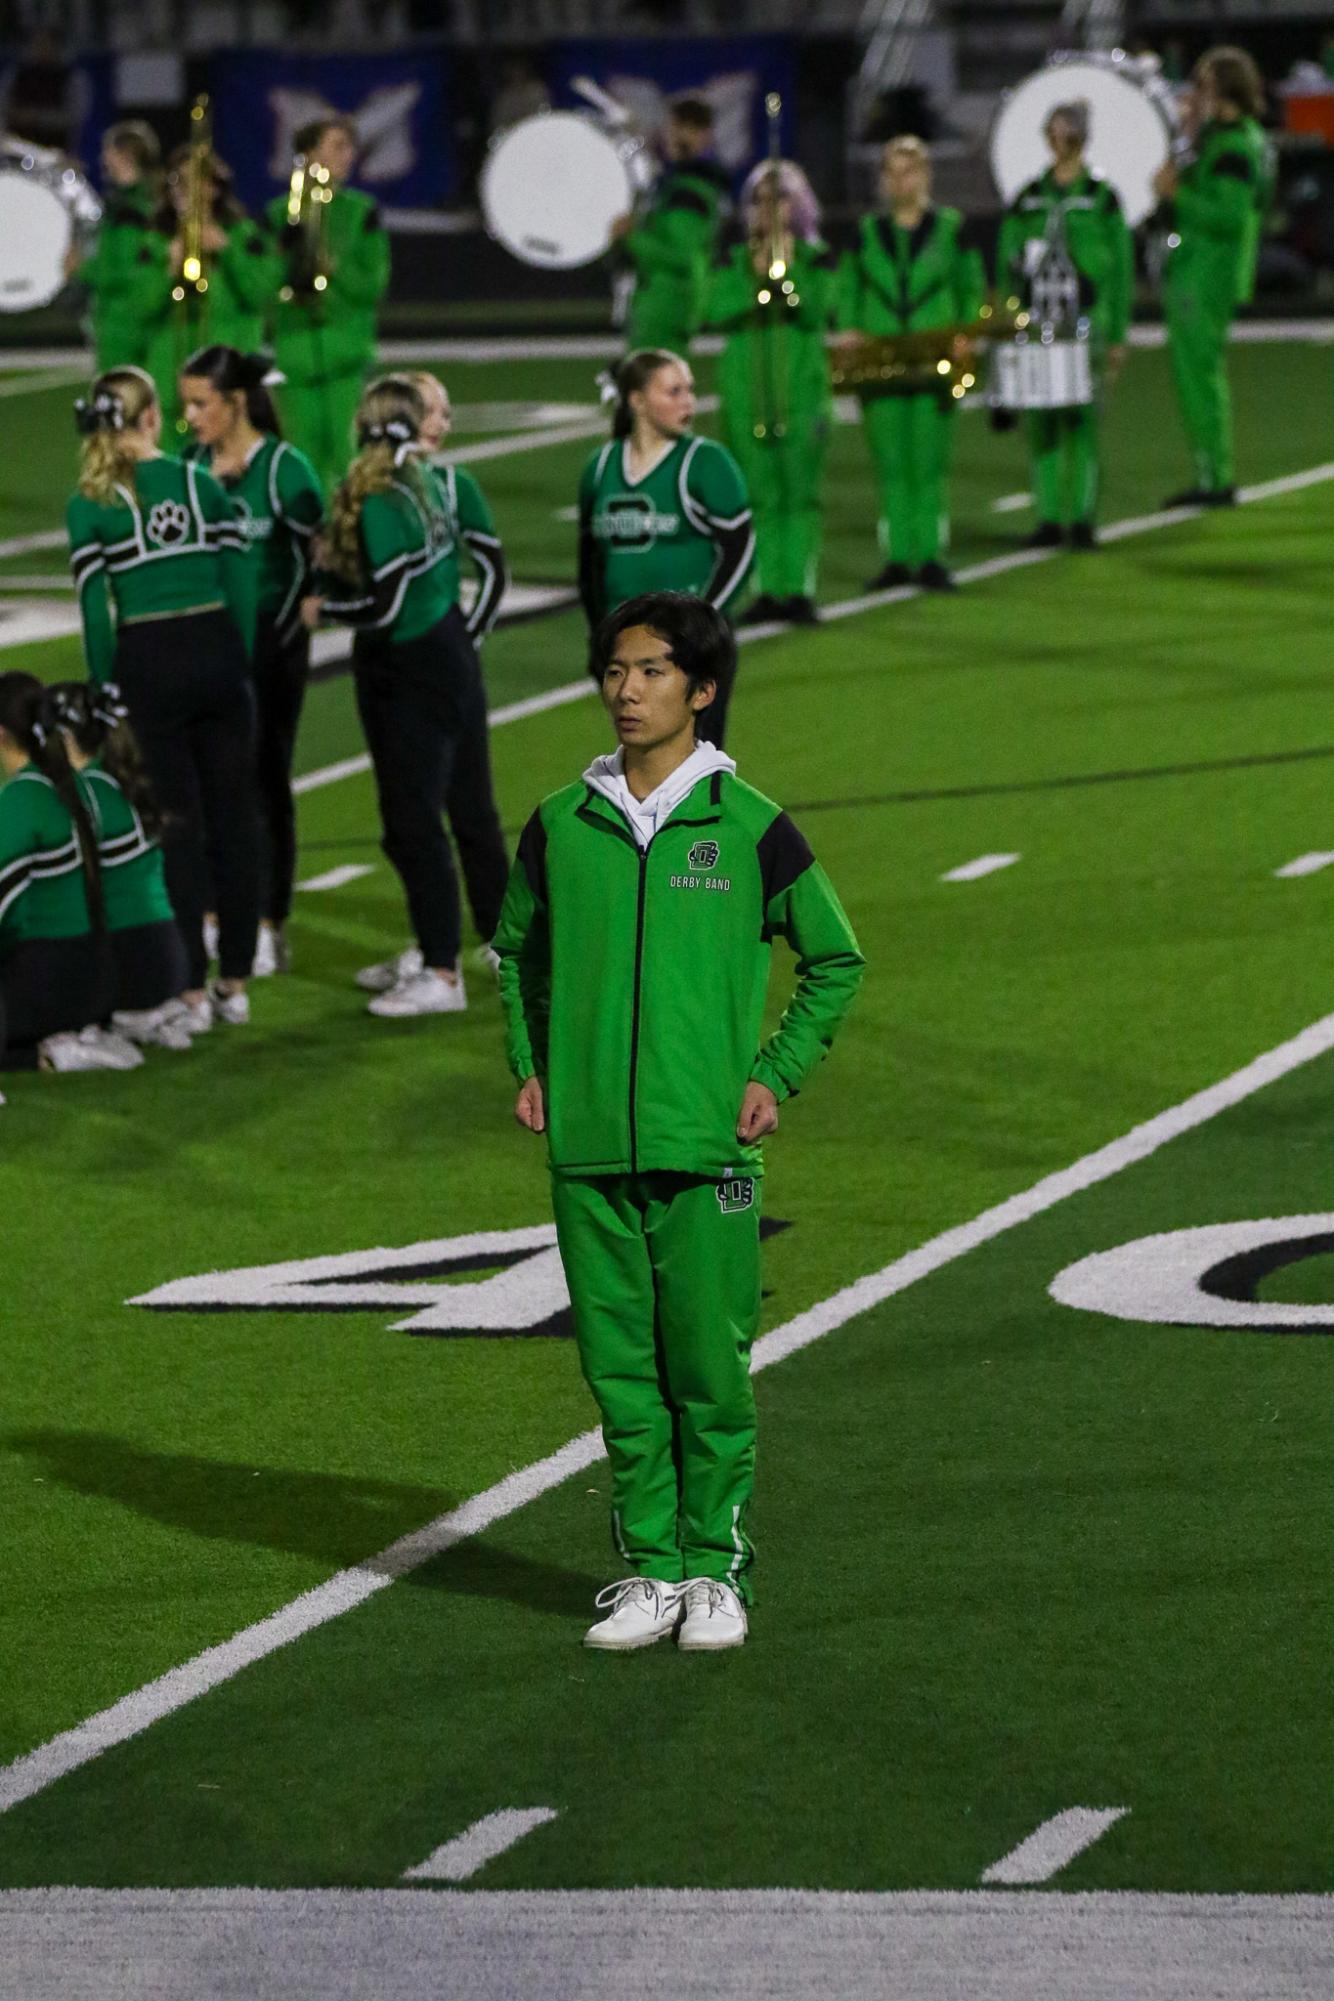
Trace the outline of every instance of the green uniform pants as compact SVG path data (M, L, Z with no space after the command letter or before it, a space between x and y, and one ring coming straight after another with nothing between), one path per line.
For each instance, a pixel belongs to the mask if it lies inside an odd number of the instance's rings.
M1100 480L1098 421L1095 404L1052 410L1034 410L1026 413L1026 427L1031 456L1034 502L1039 522L1065 526L1075 523L1091 523L1096 510Z
M876 474L880 507L879 538L883 555L914 570L938 559L943 546L948 546L948 475L953 443L955 408L931 392L868 398L863 408L863 423Z
M365 377L361 368L327 377L323 382L295 384L289 381L278 390L285 437L311 459L328 497L345 474L356 447L352 431Z
M1228 332L1233 309L1230 297L1214 300L1202 287L1180 284L1166 288L1164 298L1171 366L1194 467L1194 484L1207 492L1232 486L1234 470L1232 410L1225 363Z
M719 1182L679 1174L553 1178L553 1206L583 1372L599 1406L611 1470L613 1541L629 1573L670 1581L703 1575L727 1582L749 1600L748 1571L754 1553L744 1527L753 1485L756 1417L748 1361L760 1309L760 1180Z
M821 488L828 443L828 426L823 422L792 427L786 437L758 439L738 428L728 441L743 470L752 505L756 543L755 582L760 593L782 598L815 595L822 538Z

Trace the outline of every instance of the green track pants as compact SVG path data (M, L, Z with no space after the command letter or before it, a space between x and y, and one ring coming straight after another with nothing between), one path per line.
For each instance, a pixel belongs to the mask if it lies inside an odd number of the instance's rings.
M1034 501L1038 522L1059 525L1092 522L1097 506L1100 481L1098 418L1095 404L1052 410L1034 410L1026 413L1026 429L1030 448Z
M758 439L738 426L727 440L742 468L752 505L756 543L755 583L759 592L781 598L815 595L822 538L821 488L828 445L828 426L822 421L794 426L787 437Z
M285 437L310 458L319 476L327 499L344 476L356 448L352 430L365 379L361 369L332 376L321 383L284 383L278 392Z
M1233 423L1226 362L1228 332L1233 309L1231 298L1216 299L1193 285L1168 286L1164 295L1170 361L1194 468L1194 485L1211 492L1231 486L1234 479Z
M955 410L952 402L944 405L934 392L904 395L888 395L867 399L863 412L864 427L876 474L879 502L879 542L884 557L915 570L939 558L942 547L948 547L948 472L952 453Z
M756 1416L748 1363L760 1306L759 1222L761 1181L708 1181L681 1174L652 1173L633 1176L553 1177L553 1206L583 1372L601 1412L611 1470L612 1534L626 1573L673 1581L702 1575L730 1582L747 1601L752 1547L744 1527L753 1485Z

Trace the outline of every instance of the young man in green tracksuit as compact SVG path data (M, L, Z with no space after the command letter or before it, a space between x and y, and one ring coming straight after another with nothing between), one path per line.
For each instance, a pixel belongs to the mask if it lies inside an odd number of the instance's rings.
M760 1141L828 1049L860 982L864 961L835 893L796 826L770 801L738 779L731 758L695 738L694 725L736 659L731 631L719 611L687 593L651 593L625 603L599 627L594 654L620 747L545 801L524 828L496 940L520 1124L549 1136L555 1218L584 1372L600 1408L612 1475L612 1534L626 1574L597 1600L605 1615L585 1636L590 1647L643 1647L677 1629L684 1648L726 1647L744 1641L752 1549L746 1521L753 1480L755 1421L748 1357L759 1314ZM779 935L799 956L800 982L775 1034L760 1046L772 937Z
M358 140L350 122L338 118L319 120L296 134L296 149L310 168L327 170L329 200L307 202L307 221L289 222L289 195L276 197L265 214L278 253L274 274L273 336L276 368L286 380L279 396L286 434L314 464L329 495L340 480L354 451L353 428L364 381L375 357L377 311L390 279L390 249L374 198L344 185L355 161Z
M857 250L847 253L840 264L837 324L850 340L901 335L974 321L984 301L985 275L981 255L968 243L960 210L932 206L930 157L922 140L904 135L887 144L881 174L886 211L862 218ZM879 535L884 566L868 585L870 589L892 588L915 579L928 589L948 589L953 581L940 559L948 536L948 474L957 401L948 374L924 387L912 382L862 390L863 425L875 468L880 497Z
M1264 92L1253 60L1240 49L1221 47L1205 53L1193 72L1201 123L1190 164L1182 170L1169 163L1155 176L1155 190L1165 203L1170 228L1162 294L1173 374L1194 466L1193 484L1165 504L1227 505L1235 501L1232 415L1225 360L1229 326L1238 306L1252 296L1260 235L1272 181L1267 141L1258 120Z
M626 353L657 347L686 357L693 334L699 329L710 268L728 204L730 182L726 170L706 156L713 141L713 113L702 99L682 98L670 106L662 142L668 161L642 215L622 215L611 228L613 250L622 272L632 283L625 325Z
M1133 241L1115 188L1084 159L1089 132L1088 103L1081 100L1054 106L1045 129L1054 164L1020 193L1003 220L997 248L998 289L1020 301L1047 324L1051 298L1060 291L1059 274L1066 274L1069 290L1055 327L1069 335L1080 322L1087 323L1094 367L1108 380L1114 380L1124 361L1133 290ZM1029 540L1033 547L1057 546L1067 537L1072 548L1093 549L1100 474L1097 401L1060 408L1031 409L1026 413L1037 524Z

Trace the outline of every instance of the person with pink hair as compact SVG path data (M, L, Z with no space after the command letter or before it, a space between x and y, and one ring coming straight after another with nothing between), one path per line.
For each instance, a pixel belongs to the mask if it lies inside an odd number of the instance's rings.
M815 593L821 538L821 489L830 431L832 398L825 335L833 313L835 276L833 257L819 236L820 206L807 178L794 162L780 160L757 165L744 183L739 206L745 237L714 272L705 307L705 324L721 330L725 340L717 374L725 442L742 467L753 504L759 593L741 622L816 623Z

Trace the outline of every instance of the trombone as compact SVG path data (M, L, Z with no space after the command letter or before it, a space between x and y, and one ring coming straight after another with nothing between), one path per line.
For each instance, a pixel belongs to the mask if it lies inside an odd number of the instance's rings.
M188 296L203 297L209 290L204 234L211 217L214 187L211 116L208 95L200 94L191 108L189 150L185 166L186 202L182 228L182 260L179 276L172 289L172 300L182 304Z
M295 158L289 186L286 216L288 226L298 232L291 280L281 288L279 297L288 303L299 293L324 293L328 288L330 272L327 233L327 211L334 192L329 168L299 153Z
M756 292L756 305L765 309L779 302L789 308L797 308L801 302L788 266L788 247L781 220L780 129L782 102L778 92L769 92L764 100L768 127L768 238L764 275ZM760 380L757 384L759 416L752 429L755 438L780 440L786 435L789 393L786 345L780 332L778 354L772 354L767 332L763 342Z

